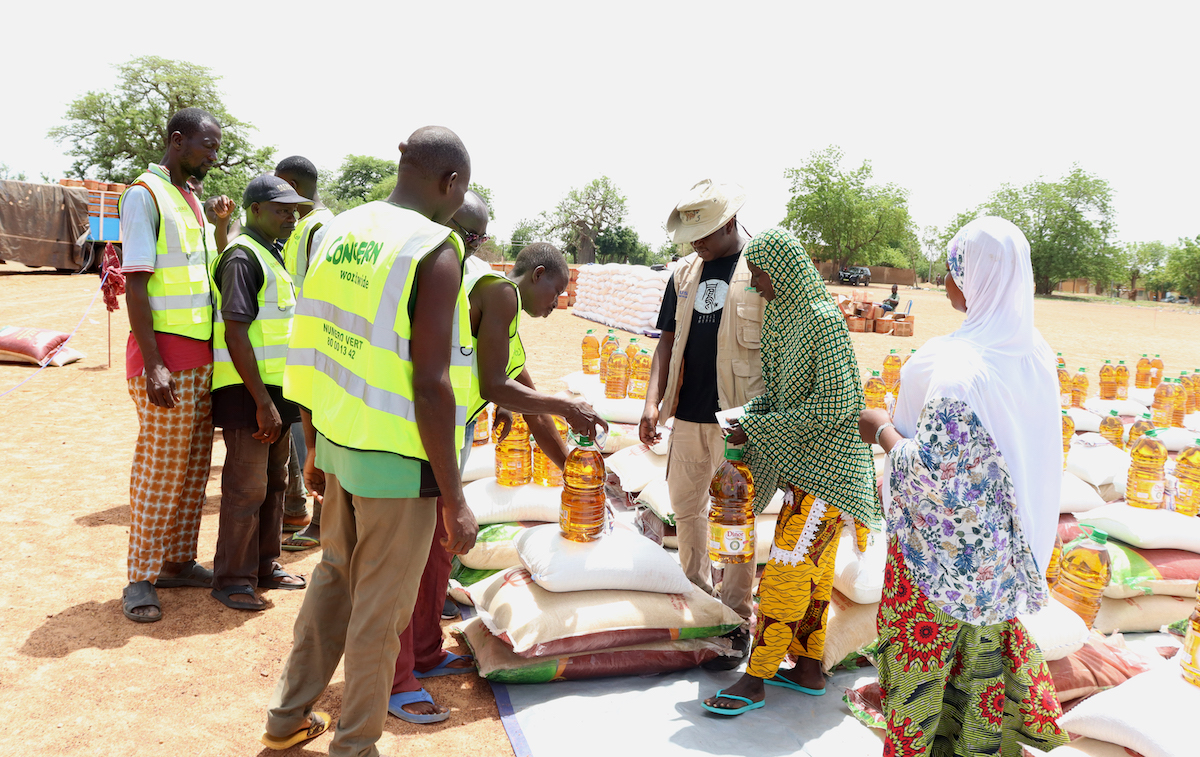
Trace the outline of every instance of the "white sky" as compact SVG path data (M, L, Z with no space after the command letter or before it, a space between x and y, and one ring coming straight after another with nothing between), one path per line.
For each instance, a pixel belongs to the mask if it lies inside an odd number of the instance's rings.
M491 188L497 209L491 233L506 237L518 220L554 206L565 193L605 173L628 197L628 222L655 247L666 238L661 226L677 200L696 181L707 176L743 184L750 197L740 216L752 233L781 221L789 194L783 172L831 143L844 148L847 168L869 158L877 181L896 183L910 191L910 210L918 226L947 224L956 213L981 202L1003 183L1060 178L1076 162L1114 187L1119 240L1142 241L1200 235L1196 116L1198 3L1011 2L969 3L547 2L281 3L261 6L127 2L107 5L66 0L56 3L10 3L4 12L4 77L0 87L0 161L31 176L62 176L71 162L45 132L59 123L71 99L115 84L114 65L148 53L209 66L218 75L228 111L258 127L257 143L275 145L277 159L297 152L332 170L348 152L398 159L397 143L422 124L442 124L457 130L473 156L473 180Z

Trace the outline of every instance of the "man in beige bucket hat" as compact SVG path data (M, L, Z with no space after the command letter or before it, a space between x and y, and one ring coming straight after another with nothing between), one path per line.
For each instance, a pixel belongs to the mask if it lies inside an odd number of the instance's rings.
M707 179L695 184L667 219L667 229L675 243L691 243L694 252L679 262L665 293L657 324L662 334L655 352L639 434L645 444L658 442L658 420L675 416L668 454L667 481L678 533L680 559L689 580L711 593L711 569L707 549L708 484L723 458L724 440L715 416L718 411L740 406L764 391L759 355L763 300L750 286L750 272L741 253L749 239L740 231L736 216L746 199L744 189L734 184L717 184ZM751 563L724 566L720 599L748 622L755 565ZM722 657L705 666L724 670L736 667L749 652L749 622L733 635L734 646L742 657Z

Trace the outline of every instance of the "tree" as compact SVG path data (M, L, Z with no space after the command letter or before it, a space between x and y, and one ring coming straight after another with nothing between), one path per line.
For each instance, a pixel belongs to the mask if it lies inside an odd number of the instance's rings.
M327 186L320 189L326 203L332 208L337 205L336 212L356 206L372 199L381 199L387 196L395 185L398 162L370 156L350 154L346 156L337 172ZM390 184L380 197L370 196L374 193L378 195L381 184L389 179Z
M234 117L225 108L217 85L221 78L204 66L152 56L143 56L117 66L118 82L112 89L98 92L90 91L68 105L64 124L48 130L52 139L70 144L67 154L76 158L71 170L77 176L93 175L101 181L129 183L150 164L159 163L165 152L167 122L173 113L187 107L200 107L212 113L222 127L222 141L217 162L204 181L205 195L227 194L239 205L245 185L255 176L273 168L273 147L253 147L249 137L253 126Z
M543 231L548 234L558 235L564 244L564 252L571 254L577 263L594 263L596 258L596 239L621 224L626 214L626 200L607 176L602 176L581 189L572 189L554 210L541 215Z
M13 172L6 163L0 163L0 180L9 180L22 182L27 181L25 172Z
M1131 300L1136 298L1137 285L1138 279L1145 279L1148 288L1149 280L1162 270L1170 255L1171 249L1159 240L1150 242L1132 243L1126 245L1124 251L1124 260L1129 278L1129 291L1128 295Z
M469 183L469 189L477 193L483 198L489 209L489 220L495 220L495 209L493 203L492 193L490 189L474 182Z
M1200 294L1200 235L1195 239L1180 238L1177 246L1171 248L1165 268L1165 272L1170 279L1169 284L1175 290L1189 297L1193 302ZM1165 287L1159 291L1166 291Z
M528 219L522 219L513 230L512 237L506 253L507 259L515 259L520 250L533 242L540 240L543 236L540 224L536 220Z
M1039 179L1023 187L1004 185L976 210L961 213L944 233L947 243L965 222L982 215L995 215L1011 221L1022 230L1030 244L1035 290L1038 294L1049 295L1060 282L1076 278L1089 278L1099 282L1111 282L1124 275L1119 254L1110 241L1114 228L1111 189L1106 181L1088 173L1076 165L1061 181L1051 182Z
M840 166L844 154L837 147L831 146L811 154L807 163L798 168L785 170L785 176L791 180L791 197L782 225L790 230L807 246L822 246L826 249L839 269L850 262L871 259L889 248L895 249L912 235L912 223L907 206L907 192L894 184L878 185L870 184L873 173L870 162L866 161L857 169L845 171Z

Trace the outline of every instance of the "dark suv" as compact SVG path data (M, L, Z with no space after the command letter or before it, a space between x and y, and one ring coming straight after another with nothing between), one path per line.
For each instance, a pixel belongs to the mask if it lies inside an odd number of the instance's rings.
M851 267L845 267L840 270L839 277L840 282L845 284L854 285L861 284L866 285L870 285L871 275L869 269L861 266L853 266Z

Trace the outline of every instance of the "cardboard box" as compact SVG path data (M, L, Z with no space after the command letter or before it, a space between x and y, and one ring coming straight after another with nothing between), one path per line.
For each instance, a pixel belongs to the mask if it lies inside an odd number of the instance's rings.
M864 319L864 332L869 333L873 333L875 328L875 319Z
M914 334L914 328L913 323L909 320L905 320L903 321L895 321L894 326L892 331L893 335L903 337L912 337Z
M872 318L876 320L882 319L889 311L885 311L881 305L874 305L873 308Z
M565 294L562 294L558 296L557 309L566 309L568 306L569 296Z
M865 321L863 318L856 316L851 316L847 318L849 330L852 332L863 332L865 328Z
M896 322L890 318L880 318L875 320L875 333L891 333L893 326Z

